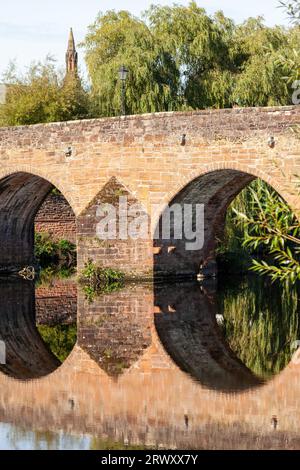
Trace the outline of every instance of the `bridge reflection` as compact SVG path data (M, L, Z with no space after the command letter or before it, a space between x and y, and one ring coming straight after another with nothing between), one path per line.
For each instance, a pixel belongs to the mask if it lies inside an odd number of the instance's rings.
M52 287L37 288L36 295L31 283L23 281L11 281L0 284L1 306L0 337L7 344L7 364L0 367L0 420L42 430L62 430L108 438L133 444L174 446L188 448L221 448L240 447L239 436L244 435L244 449L259 441L262 445L280 447L285 442L297 440L297 398L300 387L300 377L297 365L292 364L280 375L266 383L242 363L228 345L223 337L222 316L218 308L216 285L212 282L201 287L197 284L165 285L131 285L122 290L99 296L93 303L89 303L82 292L78 290L78 341L70 356L62 365L50 349L45 336L41 336L41 316L55 311L55 319L48 316L46 323L52 327L59 320L72 324L76 291L69 281L63 288L60 282ZM272 416L276 416L283 435L273 435ZM284 393L284 410L281 404ZM223 319L226 323L226 311Z
M91 304L85 302L83 296L79 294L79 345L111 376L121 375L141 358L145 350L150 347L153 340L151 333L154 325L160 341L173 363L201 384L212 389L224 391L236 391L258 386L262 383L235 355L227 345L216 320L217 311L215 286L212 282L201 288L198 284L159 285L154 287L154 298L151 286L132 286L117 293L101 296ZM155 358L158 363L163 362L165 354L160 358Z
M218 314L216 282L212 280L201 287L197 284L186 284L155 287L155 302L156 306L155 325L160 339L164 347L176 364L182 369L203 385L213 389L225 391L237 391L257 386L263 382L242 363L224 341L224 337L217 322Z
M77 294L70 282L66 286L68 292L67 296L62 288L63 284L45 288L35 288L32 282L11 278L0 282L0 339L5 345L5 364L0 364L0 371L15 378L24 380L42 377L51 373L61 365L60 359L51 351L51 340L48 345L43 338L41 324L48 327L48 336L57 333L50 328L62 323L66 324L76 322L76 314ZM57 342L60 338L52 338Z

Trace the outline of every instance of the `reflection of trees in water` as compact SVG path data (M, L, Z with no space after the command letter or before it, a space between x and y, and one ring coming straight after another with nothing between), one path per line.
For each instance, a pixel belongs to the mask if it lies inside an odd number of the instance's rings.
M211 280L200 286L196 283L160 285L155 286L155 298L156 312L154 321L157 333L164 348L177 366L207 388L224 392L235 392L257 387L263 383L251 370L246 367L229 347L218 325L218 318L216 280Z
M267 280L252 276L242 279L239 283L236 278L230 284L223 280L219 283L220 287L218 298L219 310L224 316L224 322L221 328L230 347L234 351L244 364L256 374L266 378L283 370L290 362L292 353L291 346L294 341L300 338L300 331L297 287L290 287L278 284L271 284Z
M61 325L50 326L46 325L42 325L36 326L43 340L47 345L50 349L53 354L62 362L68 357L74 347L76 343L77 337L77 324L63 324Z
M55 356L62 362L68 357L75 345L77 340L77 334L76 313L77 295L73 293L72 287L76 286L75 280L71 280L75 270L52 265L50 265L41 270L39 277L35 285L38 288L44 288L52 291L53 301L53 306L49 305L49 299L46 292L44 297L38 299L38 307L42 309L42 314L38 318L37 329L44 342ZM49 310L50 315L49 319L43 317L43 310ZM69 291L61 292L61 285L70 286ZM56 318L51 318L51 308L56 312ZM45 302L44 309L43 308L43 302Z
M49 374L54 371L69 354L75 345L77 338L76 312L77 290L71 282L63 283L62 281L46 288L37 294L34 283L14 278L9 278L0 282L0 296L2 300L0 306L0 338L5 344L6 355L5 364L1 364L0 368L1 372L16 378L24 380L38 378Z

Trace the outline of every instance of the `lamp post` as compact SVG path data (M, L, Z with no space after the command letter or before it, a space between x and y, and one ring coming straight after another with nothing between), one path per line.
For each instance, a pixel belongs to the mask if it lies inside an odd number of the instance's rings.
M121 105L121 113L124 117L126 114L126 102L125 98L126 86L126 80L129 72L125 65L122 65L119 70L119 77L121 81L122 85Z

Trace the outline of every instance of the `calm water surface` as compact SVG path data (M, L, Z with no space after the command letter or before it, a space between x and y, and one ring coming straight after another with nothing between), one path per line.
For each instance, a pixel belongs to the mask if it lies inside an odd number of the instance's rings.
M0 281L0 337L6 348L6 363L0 366L0 449L94 449L139 447L224 448L296 448L300 446L298 435L298 399L300 388L300 374L297 361L291 361L300 332L298 289L275 285L255 276L242 278L220 279L202 284L150 285L131 285L118 292L99 296L90 304L72 279L47 279L35 286L31 282L15 280Z

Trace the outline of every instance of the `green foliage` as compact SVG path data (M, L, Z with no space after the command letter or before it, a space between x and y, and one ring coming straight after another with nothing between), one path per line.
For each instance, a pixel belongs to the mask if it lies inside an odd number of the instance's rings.
M66 81L56 70L52 59L48 57L44 63L40 63L32 64L24 75L19 74L14 63L11 64L2 79L8 85L8 89L6 103L0 107L0 125L4 126L23 125L84 118L88 116L88 95L82 88L79 81L74 77L70 77Z
M292 212L287 204L272 188L262 181L258 180L251 185L250 184L233 204L228 216L229 226L236 223L238 227L238 238L246 251L252 255L259 255L263 260L254 260L252 270L261 274L267 275L271 277L273 281L278 280L295 283L300 277L300 225L296 217ZM230 237L234 238L233 230Z
M291 30L291 34L289 34L287 47L282 51L282 55L279 56L277 63L281 65L285 74L285 78L289 85L300 79L300 67L299 63L300 53L299 49L300 37L300 0L290 0L286 2L279 1L280 6L284 9L292 24L297 26Z
M75 267L60 266L60 265L54 263L42 268L40 272L36 282L36 286L51 286L56 279L68 279L75 275Z
M127 113L132 114L144 112L154 112L172 108L172 103L176 98L176 77L178 73L170 57L164 51L162 46L154 36L146 24L125 11L116 12L110 11L105 14L100 14L93 25L91 26L83 44L86 50L86 60L92 84L92 100L95 104L95 112L104 116L118 115L120 111L121 84L118 75L118 71L121 65L125 64L131 70L127 81L126 94Z
M130 70L126 85L126 114L135 114L151 112L231 107L235 104L242 106L260 106L292 104L293 84L299 77L300 34L299 25L293 25L289 28L266 26L262 18L250 18L239 26L221 12L209 17L204 9L197 6L196 2L192 2L187 6L151 6L141 20L126 11L100 13L90 27L83 43L91 87L88 93L84 91L75 76L70 76L66 79L56 71L53 62L49 57L44 63L33 64L22 77L13 64L2 79L8 86L7 103L0 108L0 125L19 125L103 116L115 116L121 113L121 83L118 73L120 66L124 64ZM294 20L299 22L299 1L288 1L286 9Z
M76 246L67 240L62 239L57 241L53 240L50 234L46 233L35 233L35 255L39 260L43 264L51 262L59 262L60 265L65 265L69 267L75 266L76 258Z
M54 355L62 362L66 359L74 347L76 343L77 339L77 324L72 324L70 325L58 325L52 326L44 325L40 325L37 327L40 334L43 340L48 346Z
M217 253L217 257L220 270L224 272L236 273L235 274L248 272L252 264L253 256L263 256L263 250L260 246L256 250L244 243L249 235L248 226L241 221L243 220L237 220L237 212L251 214L255 218L255 212L251 200L251 191L255 192L259 198L262 197L265 185L265 183L259 179L256 179L245 188L234 200L228 209L226 217L225 229L223 235L222 240L218 240Z
M119 67L124 63L130 71L126 86L127 114L161 111L230 107L235 103L244 106L259 106L291 104L292 91L290 78L296 76L295 69L300 52L299 28L294 27L287 29L280 27L268 28L264 23L262 18L251 18L238 26L221 12L217 12L213 17L207 15L203 8L199 8L194 1L187 6L153 6L144 13L144 22L125 11L111 11L99 15L94 24L90 26L89 31L82 45L86 51L86 60L92 84L92 93L94 106L93 113L102 116L118 115L120 111L121 84L118 75Z
M299 337L300 330L298 297L299 293L295 287L277 284L270 285L267 278L252 276L241 280L233 279L229 286L224 278L219 298L219 311L224 317L222 328L227 343L245 365L260 377L267 378L282 371L289 363L294 352L292 348L293 344Z
M86 264L79 277L79 281L82 286L88 300L92 302L95 296L104 293L110 293L118 290L123 287L124 283L124 273L110 268L103 268L98 266L94 264L92 260L89 260Z
M300 20L300 1L298 0L292 0L284 1L280 0L279 3L281 7L285 10L291 21L297 24L299 24Z

